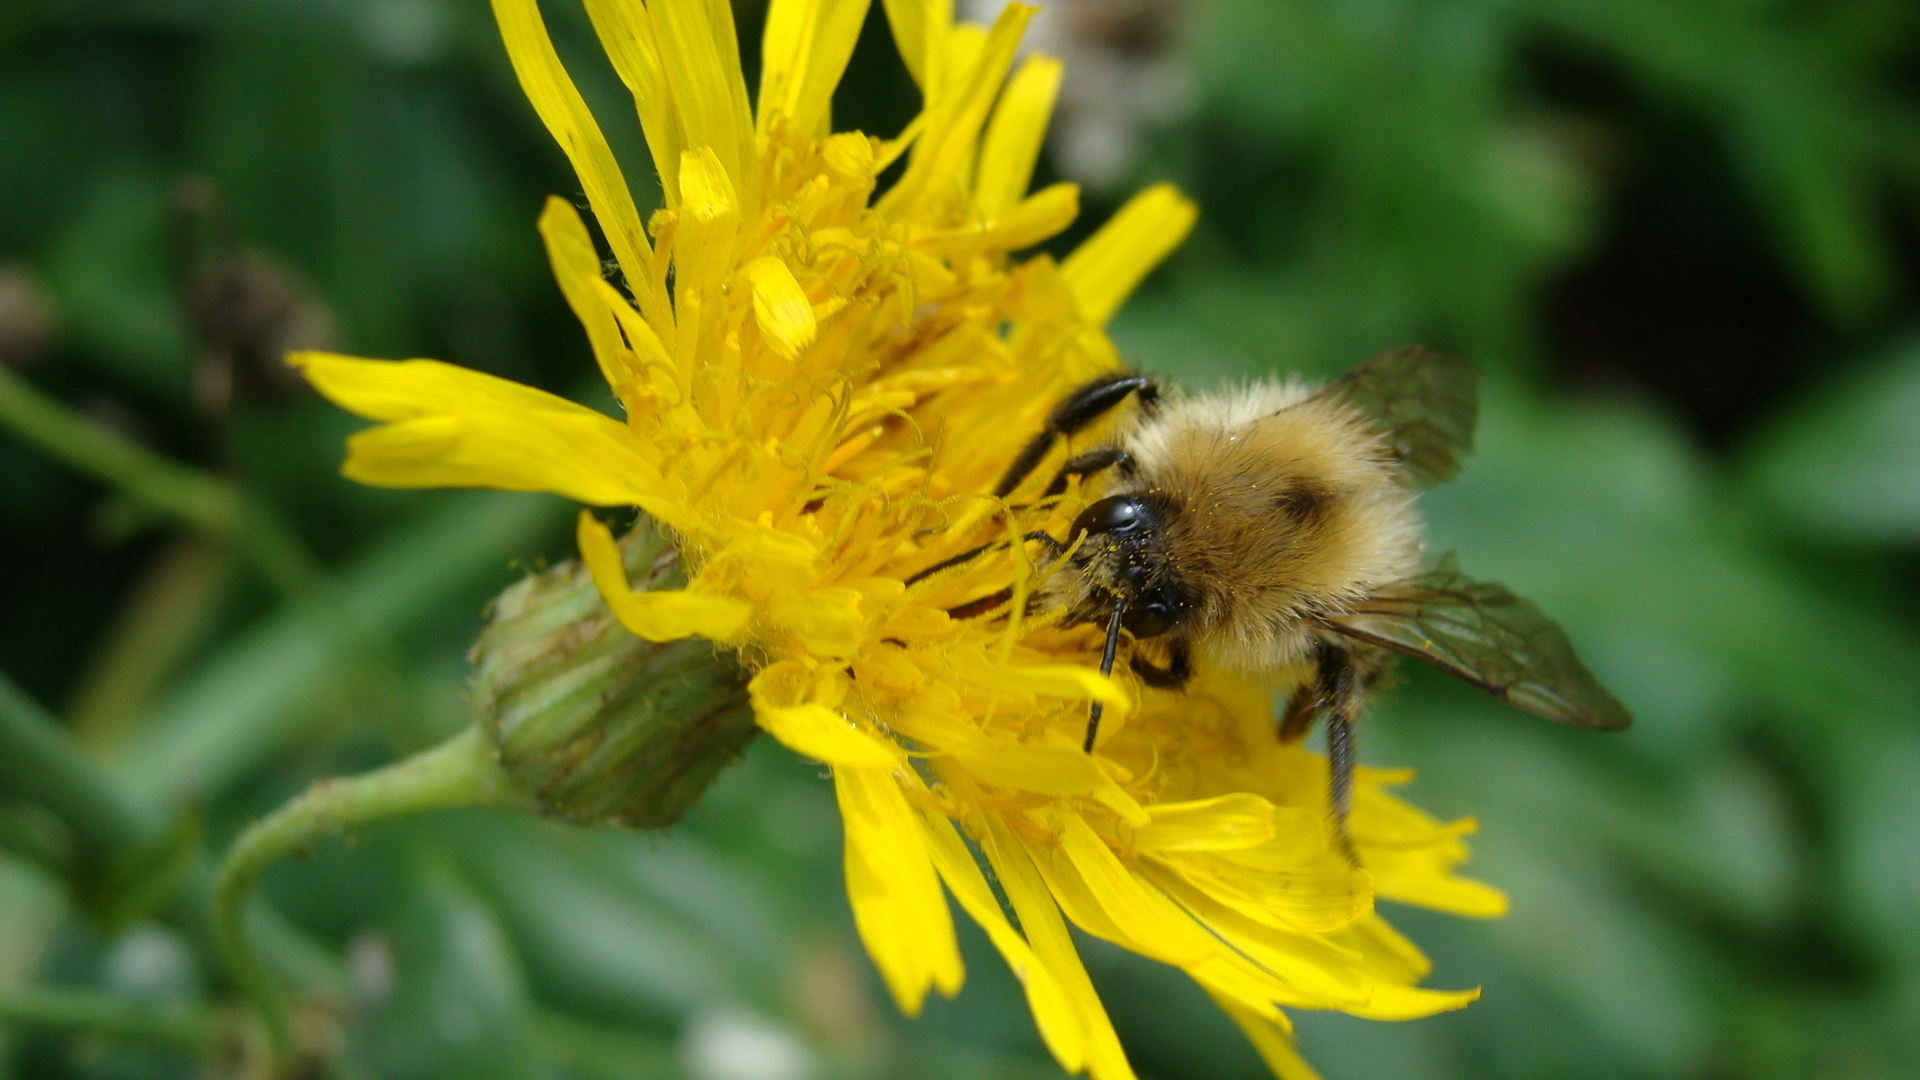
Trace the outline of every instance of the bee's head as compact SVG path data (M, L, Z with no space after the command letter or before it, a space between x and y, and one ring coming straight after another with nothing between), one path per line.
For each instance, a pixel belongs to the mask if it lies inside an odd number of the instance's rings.
M1165 558L1163 527L1178 510L1171 500L1154 493L1130 493L1108 496L1087 506L1072 524L1067 544L1079 543L1071 562L1091 579L1095 599L1122 606L1122 624L1136 639L1154 637L1173 629L1191 604L1188 593Z

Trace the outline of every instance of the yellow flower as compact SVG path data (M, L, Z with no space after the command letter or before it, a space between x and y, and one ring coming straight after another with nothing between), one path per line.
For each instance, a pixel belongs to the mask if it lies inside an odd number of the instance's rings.
M1376 896L1476 916L1501 912L1499 893L1453 875L1470 823L1441 824L1386 792L1405 776L1362 769L1350 826L1363 871L1331 846L1323 759L1275 739L1270 688L1214 673L1177 695L1097 674L1098 632L1026 610L1037 573L1010 539L1042 527L1060 536L1083 497L1012 508L986 493L1061 394L1119 363L1103 327L1135 285L1186 235L1196 210L1165 185L1140 194L1064 261L1011 256L1065 229L1078 211L1073 185L1026 191L1062 72L1056 60L1014 58L1032 8L1011 4L990 28L954 23L948 0L885 0L896 43L925 100L921 114L894 140L830 131L829 105L866 13L867 0L772 0L756 107L750 105L727 0L585 0L599 37L635 100L666 202L644 225L609 147L555 55L533 0L493 0L513 64L536 110L572 160L620 274L609 282L587 225L567 202L551 199L539 222L555 274L626 414L623 421L526 387L432 361L379 362L308 353L293 358L323 394L381 425L352 438L345 474L370 484L553 491L594 506L638 506L675 533L690 573L683 592L631 592L611 533L583 511L577 541L598 588L626 628L656 642L698 634L734 648L755 673L750 690L758 724L790 748L830 766L844 824L847 887L860 935L902 1010L917 1013L929 989L956 993L963 975L946 895L980 924L1021 980L1042 1037L1065 1068L1109 1080L1133 1075L1079 958L1068 925L1186 970L1243 1027L1278 1074L1312 1076L1292 1049L1284 1006L1401 1020L1461 1006L1476 994L1418 988L1428 963L1373 910ZM1079 749L1091 700L1111 718L1094 755ZM985 544L985 553L920 579L914 575Z

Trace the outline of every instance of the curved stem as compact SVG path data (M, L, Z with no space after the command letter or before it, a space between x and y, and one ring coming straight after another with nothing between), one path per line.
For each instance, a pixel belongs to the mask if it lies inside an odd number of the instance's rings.
M86 1031L118 1039L155 1043L202 1055L214 1051L221 1040L220 1018L206 1010L190 1008L167 1009L91 990L59 987L33 986L0 991L0 1026L11 1026Z
M284 594L299 595L309 590L319 576L318 564L286 526L264 507L245 500L232 485L212 475L177 462L83 416L5 367L0 365L0 424L70 465L102 479L134 499L205 532L234 542Z
M288 1060L292 1046L286 1003L248 940L245 917L246 900L262 874L279 859L306 848L325 837L355 827L429 810L458 807L531 808L531 804L500 768L491 739L476 725L437 746L387 766L358 776L323 780L241 834L222 861L214 883L214 920L221 949L241 989L260 1011L278 1060Z

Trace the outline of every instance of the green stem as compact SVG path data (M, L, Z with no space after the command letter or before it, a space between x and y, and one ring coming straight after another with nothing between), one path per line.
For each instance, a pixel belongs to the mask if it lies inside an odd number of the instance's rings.
M209 1011L194 1009L165 1009L89 990L39 986L0 991L0 1025L84 1031L125 1040L155 1043L203 1055L217 1048L221 1034L219 1019Z
M0 364L0 423L69 465L100 478L140 502L214 536L234 540L278 587L289 594L304 592L318 577L317 564L292 533L273 515L243 499L232 486L201 471L180 464L76 412Z
M52 716L5 675L0 673L0 784L51 811L95 854L125 851L140 843L149 834L145 823Z
M279 1061L289 1061L292 1049L286 1003L256 955L246 934L245 902L262 874L280 858L308 848L326 836L367 824L436 809L463 807L531 808L531 804L500 768L491 739L476 725L433 748L383 768L354 777L323 780L244 832L222 860L214 885L214 918L221 949L241 989L260 1011Z

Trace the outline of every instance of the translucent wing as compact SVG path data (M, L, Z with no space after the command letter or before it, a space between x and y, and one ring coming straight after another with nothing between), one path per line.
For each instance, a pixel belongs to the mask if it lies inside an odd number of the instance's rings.
M1337 633L1425 661L1529 712L1548 719L1593 729L1616 730L1629 726L1632 716L1594 677L1577 656L1561 629L1534 605L1500 585L1475 581L1459 572L1450 554L1427 573L1383 589L1348 613L1321 619L1323 626Z
M1417 486L1425 488L1450 478L1458 469L1461 459L1471 450L1477 411L1477 370L1458 357L1416 346L1389 351L1334 380L1322 393L1339 396L1379 421L1396 454Z

